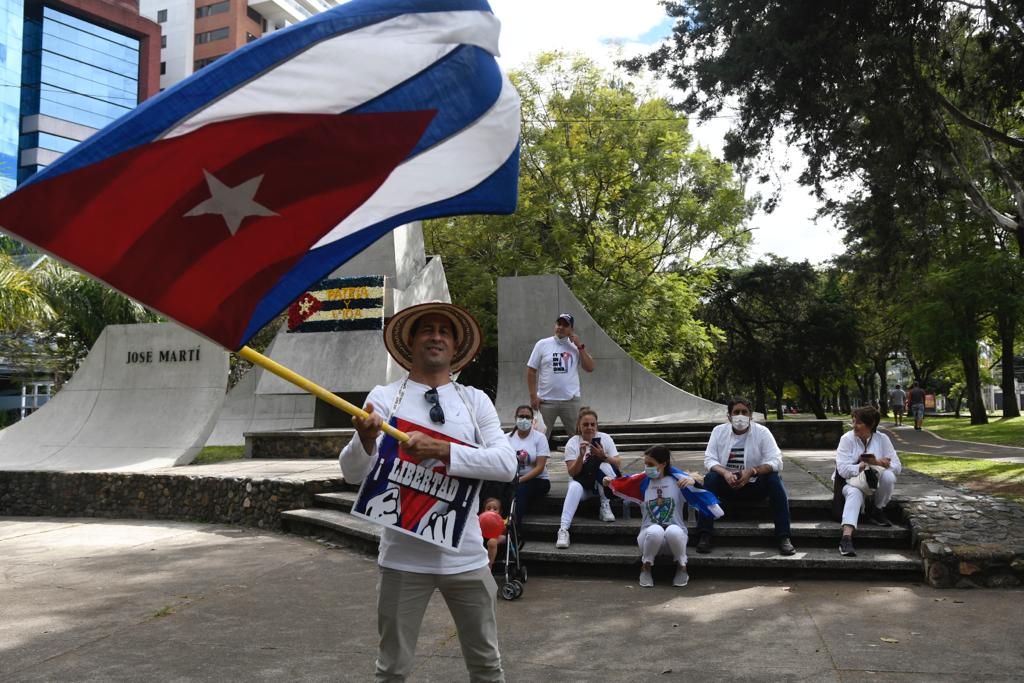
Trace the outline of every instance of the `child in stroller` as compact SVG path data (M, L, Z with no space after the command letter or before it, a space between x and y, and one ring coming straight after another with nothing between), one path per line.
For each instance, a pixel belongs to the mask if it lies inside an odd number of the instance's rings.
M503 599L511 601L520 598L523 592L523 586L528 580L527 570L520 560L520 552L522 545L521 537L515 521L515 495L518 484L518 475L514 481L507 482L484 481L482 485L480 495L482 506L481 512L488 510L496 510L505 519L505 533L495 539L485 539L493 572L496 565L503 570L504 582L499 592ZM497 560L501 544L505 547L504 560Z

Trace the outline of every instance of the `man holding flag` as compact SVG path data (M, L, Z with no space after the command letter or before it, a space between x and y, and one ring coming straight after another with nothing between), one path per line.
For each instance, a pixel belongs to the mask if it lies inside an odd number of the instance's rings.
M454 383L450 377L473 359L481 343L479 324L467 311L451 304L436 302L407 307L391 318L384 331L387 350L409 373L406 378L371 390L366 405L367 418L352 418L358 435L341 452L340 463L345 480L357 484L369 475L383 440L382 424L397 417L478 448L438 439L410 429L409 440L400 446L402 457L427 467L443 467L446 475L511 482L517 470L516 456L502 431L494 405L482 391ZM376 665L376 681L404 680L411 670L423 614L435 589L441 592L455 621L466 666L472 681L504 681L497 641L495 606L496 586L488 567L488 560L476 514L469 515L458 550L448 551L393 528L383 528L378 561L381 568L378 601L379 650Z
M440 588L454 614L472 680L502 680L494 613L494 589L476 515L464 514L476 498L476 478L511 480L518 465L491 403L482 392L452 384L449 373L470 361L480 346L480 329L466 311L443 303L401 311L389 325L388 349L411 373L407 380L370 393L370 415L245 345L253 336L319 280L394 228L415 220L478 213L506 214L515 211L518 185L520 111L518 94L496 62L500 24L485 0L352 0L238 49L149 100L66 153L0 201L0 229L69 264L358 418L359 435L342 456L343 473L354 482L366 476L383 429L403 464L397 476L413 494L387 488L381 495L390 504L412 498L399 529L386 529L381 541L380 680L402 679L409 670L422 614L435 587ZM381 420L397 415L426 428L410 436ZM413 529L451 543L448 551L405 534ZM441 513L429 504L434 493L458 509Z

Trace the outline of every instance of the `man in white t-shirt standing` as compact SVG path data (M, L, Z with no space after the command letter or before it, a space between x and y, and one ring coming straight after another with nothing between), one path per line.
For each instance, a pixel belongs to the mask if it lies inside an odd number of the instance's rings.
M452 476L511 482L517 470L517 461L490 399L480 390L455 384L450 376L471 361L479 349L481 337L478 323L467 311L451 304L436 302L405 308L390 319L383 334L388 352L410 372L406 378L371 390L364 409L370 414L364 419L352 418L357 434L341 452L340 465L346 482L360 483L372 468L382 436L381 425L395 415L464 442L479 444L479 448L455 444L413 431L401 451L431 469L442 464ZM497 639L495 604L497 586L488 568L488 558L476 514L469 515L458 551L450 551L386 527L382 532L379 551L378 617L379 645L375 677L377 681L404 681L412 668L420 628L427 605L435 590L440 590L453 617L471 681L504 681ZM473 500L474 513L479 501Z
M535 345L527 364L527 382L530 395L530 404L535 410L539 410L547 427L550 444L556 416L560 419L566 432L571 437L575 432L580 406L580 387L579 368L589 373L594 370L595 362L574 330L574 317L568 313L562 313L555 319L554 336L541 339Z

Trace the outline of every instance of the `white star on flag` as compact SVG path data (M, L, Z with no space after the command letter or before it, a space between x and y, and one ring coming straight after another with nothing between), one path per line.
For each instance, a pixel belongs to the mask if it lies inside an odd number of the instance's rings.
M300 313L305 316L309 311L312 306L312 302L308 299L303 299L299 305Z
M210 198L202 202L188 212L184 216L189 217L207 214L220 214L224 219L231 235L235 235L242 221L248 216L275 216L280 215L253 200L263 178L263 174L230 188L204 169L204 173L210 193Z

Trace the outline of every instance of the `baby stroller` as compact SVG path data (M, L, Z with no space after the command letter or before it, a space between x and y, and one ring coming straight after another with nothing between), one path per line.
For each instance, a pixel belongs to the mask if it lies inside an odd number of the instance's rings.
M485 481L482 485L480 495L481 511L485 501L490 498L496 498L501 501L502 510L508 511L505 521L505 532L506 538L504 559L496 558L495 563L503 562L504 582L500 590L500 596L504 599L510 601L517 599L523 594L524 586L528 579L527 567L520 561L520 554L523 544L520 533L515 522L515 495L518 485L518 474L512 482Z

